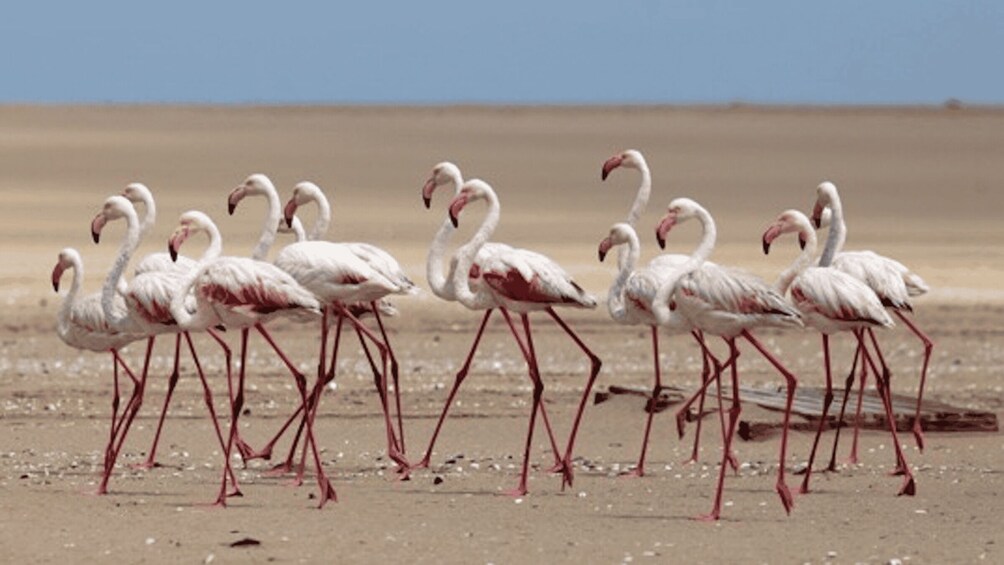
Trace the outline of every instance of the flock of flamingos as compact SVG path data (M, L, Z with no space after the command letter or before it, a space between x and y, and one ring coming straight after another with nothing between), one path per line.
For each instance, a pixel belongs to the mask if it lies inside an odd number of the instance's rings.
M72 347L112 354L115 384L110 428L98 493L105 494L115 463L142 401L155 336L175 333L174 365L154 439L144 466L153 466L164 418L179 375L179 358L183 339L204 388L205 401L225 458L217 504L241 493L230 462L235 449L243 459L271 458L273 446L294 423L299 424L287 458L277 469L303 479L308 453L314 461L321 505L337 497L320 461L313 425L324 386L333 380L343 324L355 331L370 363L383 410L388 453L402 476L429 464L433 446L493 311L500 313L524 356L534 391L520 480L512 495L525 495L532 438L538 413L544 422L554 454L553 472L562 474L562 488L574 481L572 459L576 434L601 361L559 315L556 307L595 308L598 304L558 264L542 254L489 241L500 219L499 197L484 180L464 180L455 164L438 163L421 191L427 209L438 186L452 186L455 192L427 257L427 278L434 295L484 313L474 341L453 385L423 458L416 464L406 459L397 362L382 317L396 313L386 296L412 293L416 288L390 254L368 243L334 243L323 239L330 222L330 207L322 191L312 182L300 182L283 208L274 184L264 175L254 173L228 195L230 214L245 197L264 196L269 207L260 238L250 257L223 256L221 234L209 216L196 210L183 213L169 241L169 252L142 257L128 282L123 275L143 236L152 229L156 212L151 192L138 182L106 200L90 226L96 243L106 223L124 219L126 229L119 253L99 293L79 296L83 266L79 253L70 247L61 251L51 279L57 292L64 270L73 269L73 282L58 314L58 335ZM869 371L873 375L889 421L893 423L889 372L873 329L893 326L892 312L923 342L924 352L913 432L919 447L924 447L919 413L932 342L910 319L911 298L929 290L922 280L900 263L869 251L842 251L846 230L838 191L830 181L819 184L811 218L796 210L787 210L770 223L762 237L764 253L778 237L793 233L802 251L773 285L742 271L707 261L715 246L716 228L710 213L693 199L673 199L655 231L660 248L677 225L696 218L704 234L692 254L664 254L639 267L640 242L634 226L650 200L651 174L641 153L630 149L604 162L602 179L618 168L638 169L643 179L625 222L614 224L597 248L600 261L616 246L619 270L607 296L610 315L618 323L650 326L652 335L655 397L661 390L658 332L691 333L703 353L702 386L676 414L680 436L694 401L704 405L706 388L728 370L733 391L738 391L739 342L748 343L769 361L786 380L787 396L776 489L787 513L794 502L785 480L787 436L796 376L753 335L759 327L809 327L821 333L826 387L823 411L800 492L808 492L813 460L833 397L828 339L832 333L850 332L858 343L840 411L842 418L856 370L862 391ZM242 413L248 338L252 330L261 335L293 374L301 404L267 445L255 451L239 435L238 420ZM545 312L589 359L589 377L563 453L559 448L546 413L529 312ZM321 324L317 379L312 388L265 328L277 316ZM209 386L189 334L204 331L217 341L225 356L231 415L227 434L219 427ZM739 395L733 392L731 406L723 407L720 387L716 386L724 448L712 510L704 519L719 519L726 469L738 467L732 447L741 409ZM466 207L480 200L489 209L477 232L446 261L446 250ZM899 494L915 494L915 483L894 426L890 425L896 456L896 473L905 477ZM132 371L119 354L122 347L145 338L146 354L141 371ZM177 255L182 244L201 231L210 241L198 261ZM240 359L236 385L231 374L231 350L218 331L240 330ZM280 250L273 264L265 260L278 231L294 231L298 240ZM318 221L307 234L295 214L299 207L312 203L319 207ZM720 337L728 344L729 358L717 359L704 342L707 335ZM652 413L648 413L641 454L631 474L643 476ZM120 406L119 370L132 381L133 391L124 407ZM828 236L818 261L816 229L829 224ZM299 466L293 463L301 437L304 441ZM142 219L133 204L141 203L146 211ZM359 321L372 315L375 329Z

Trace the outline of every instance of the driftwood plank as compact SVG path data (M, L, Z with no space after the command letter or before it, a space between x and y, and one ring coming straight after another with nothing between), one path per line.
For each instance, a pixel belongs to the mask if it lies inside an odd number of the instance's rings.
M921 422L925 431L957 432L964 431L999 432L998 418L994 412L978 411L955 407L943 402L925 399L921 411ZM802 386L797 389L792 406L793 413L816 423L822 415L823 400L825 392L824 388ZM785 388L762 388L740 387L741 402L753 403L768 410L783 411L786 401ZM862 427L868 429L887 429L884 404L875 391L866 391L862 400ZM916 404L915 397L893 393L892 401L897 430L908 431L912 428ZM694 393L694 389L687 390L676 387L668 386L663 388L653 408L652 402L646 403L646 410L662 411L674 404L678 404ZM651 398L651 388L612 385L607 392L597 392L593 402L597 404L619 395L630 395ZM839 408L843 400L843 390L834 390L834 399L827 419L830 426L838 425ZM856 391L852 391L848 401L843 425L849 425L853 423L858 396ZM771 423L749 422L747 426L758 429L764 426L773 427ZM724 386L721 391L724 398L732 399L731 386ZM792 428L797 429L803 427L793 423ZM712 412L706 410L703 417Z

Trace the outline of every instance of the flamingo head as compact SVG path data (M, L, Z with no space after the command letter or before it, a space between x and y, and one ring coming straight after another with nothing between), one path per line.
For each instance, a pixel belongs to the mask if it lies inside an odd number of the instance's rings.
M314 183L309 181L301 181L294 188L292 196L285 206L283 214L285 222L287 228L292 228L294 217L298 207L317 199L321 192L320 187Z
M803 213L797 210L787 210L777 217L767 228L762 237L762 244L764 253L769 255L769 250L772 243L775 239L783 234L790 233L797 233L799 237L799 244L801 249L805 248L808 235L813 229L809 221Z
M180 247L190 236L204 230L207 223L211 221L206 214L193 210L184 213L180 216L178 225L170 237L168 244L168 251L171 257L172 261L176 261Z
M610 230L609 235L600 242L598 250L598 257L600 262L604 261L606 256L612 248L629 242L632 236L637 237L634 233L634 229L627 223L617 223L612 226Z
M665 248L665 238L667 233L676 225L696 216L701 207L698 203L688 198L677 198L670 202L666 213L657 225L656 231L656 235L659 246L663 249Z
M141 183L135 182L127 185L121 195L133 203L148 203L152 201L152 194L148 187Z
M102 209L93 219L91 223L91 232L94 243L99 243L100 239L100 234L107 222L125 217L127 214L127 210L132 210L132 204L125 197L116 195L108 198L103 205Z
M824 209L829 208L834 200L837 196L837 188L831 181L824 181L818 185L816 190L817 198L813 208L811 222L818 230L823 224Z
M79 265L80 259L79 253L74 248L64 248L59 254L57 263L53 269L51 279L54 292L59 292L59 286L62 275L66 270L72 267L75 263Z
M622 167L638 169L643 165L645 161L643 155L638 151L633 149L629 149L611 157L603 165L601 175L601 180L606 180L610 173L618 167Z
M473 179L465 182L462 186L461 189L451 202L449 206L449 217L454 227L458 227L459 223L458 218L461 211L471 202L479 200L487 199L492 190L490 186L485 182L479 179Z
M243 183L232 190L228 197L228 213L232 215L237 206L246 196L253 195L264 195L270 192L276 192L274 185L268 177L264 174L256 173L247 177Z
M440 186L453 183L459 193L462 182L462 177L459 169L455 164L445 161L438 164L434 167L430 176L425 183L422 190L422 196L424 204L428 210L431 206L431 200L434 190Z

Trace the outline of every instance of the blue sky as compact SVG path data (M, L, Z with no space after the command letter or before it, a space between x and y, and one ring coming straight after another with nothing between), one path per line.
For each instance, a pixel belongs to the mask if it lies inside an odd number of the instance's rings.
M637 1L377 2L247 2L181 1L153 3L138 1L48 2L43 0L5 4L0 29L0 102L349 103L782 103L855 104L938 103L953 97L970 103L1004 104L1004 1L933 1Z

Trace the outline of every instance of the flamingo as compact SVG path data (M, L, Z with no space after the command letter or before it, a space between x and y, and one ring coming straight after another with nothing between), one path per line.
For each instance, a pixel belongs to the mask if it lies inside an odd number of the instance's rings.
M330 289L314 287L320 282L305 276L313 269L348 269L348 274L363 279L394 280L409 292L413 286L392 257L372 246L368 246L370 254L364 259L360 257L366 244L333 244L308 240L323 235L330 220L330 206L314 183L299 183L298 189L309 185L317 189L313 197L317 199L321 211L308 239L294 244L289 252L284 249L276 259L276 265L292 274L314 291L322 302L329 298ZM262 174L252 174L227 197L230 214L246 196L264 196L267 202L267 210L261 236L251 257L264 260L274 240L277 222L292 226L300 221L294 215L298 204L292 202L283 209L274 185L268 177ZM370 356L361 335L376 339L368 329L356 325L359 314L372 311L373 300L366 300L365 306L349 302L341 302L336 310L344 310L353 315L352 325L360 335L360 340L374 370L374 375L384 412L389 423L388 407L384 394L385 384ZM303 413L303 418L286 460L272 470L278 474L292 469L292 460L299 437L309 415L301 406L291 416L264 448L252 456L269 459L274 445L297 416ZM324 384L334 378L335 363L333 358L329 372L324 370L324 360L319 362L318 386L310 393L309 404L315 404ZM407 466L396 435L388 429L388 454L403 470ZM309 254L314 251L330 254L325 264L314 264ZM394 311L384 302L382 295L376 299L376 315ZM349 296L353 290L351 283L337 290L339 302ZM322 335L327 336L330 318L325 312ZM294 483L301 483L303 470L301 466ZM377 347L387 354L382 342ZM282 215L288 212L288 218L284 220ZM305 254L296 251L312 250ZM338 272L334 272L336 278L342 275Z
M923 451L924 439L920 415L927 372L934 344L930 337L920 329L907 313L912 311L911 297L922 295L929 291L929 287L922 278L899 262L871 251L842 251L846 236L842 205L836 186L832 182L826 181L817 186L817 199L813 209L813 222L818 229L822 222L823 210L827 208L831 211L831 224L825 247L819 263L820 267L830 265L863 281L877 294L882 303L892 311L922 343L924 349L915 414L912 430L918 448ZM851 460L856 461L857 426ZM885 375L885 384L889 386L889 375ZM852 386L852 376L847 381L847 387ZM882 361L881 351L877 351L878 357ZM883 361L881 367L888 372ZM869 333L874 342L874 334Z
M323 191L314 183L305 181L297 184L294 188L293 195L284 207L284 220L289 225L296 219L295 214L299 207L312 203L318 204L317 220L308 236L309 240L318 240L325 235L331 220L331 206ZM393 294L411 294L417 290L414 284L407 276L397 261L389 253L378 247L367 243L354 242L342 244L386 279L392 281L399 287ZM380 315L386 308L376 304L361 302L350 306L360 313L373 313L383 342L386 347L395 391L395 401L397 418L399 447L402 455L406 452L399 382L399 365ZM360 340L365 351L366 347L360 334Z
M623 324L640 324L650 326L652 339L654 368L654 384L643 439L641 453L635 468L625 475L639 477L644 476L644 467L651 426L655 412L654 403L662 388L658 342L660 324L653 313L653 302L657 291L675 272L671 269L662 268L655 261L644 267L635 269L640 253L640 244L634 228L629 223L617 223L612 226L608 236L599 244L598 255L601 263L612 248L626 244L628 253L620 263L618 274L608 292L608 310L614 321ZM662 327L671 333L682 333L694 331L688 320L680 314L672 313Z
M455 376L453 385L448 395L422 460L411 468L427 468L437 439L456 394L467 375L484 331L493 310L501 308L481 282L480 259L494 255L510 253L514 250L506 244L486 242L478 252L469 272L469 282L472 292L479 296L478 301L462 304L470 309L485 310L474 340L463 364ZM446 247L456 230L449 218L445 218L434 238L427 257L426 268L427 279L431 289L436 296L447 301L457 301L452 283L458 263L458 255L451 256L447 272L444 276L443 263ZM426 208L430 208L434 191L440 186L454 185L455 195L459 193L463 184L463 178L459 168L451 162L441 162L436 165L422 189L423 201ZM562 470L564 466L544 404L540 403L541 414L555 458L555 464L551 469L552 473ZM519 334L513 333L519 344Z
M872 363L863 339L863 330L878 327L892 327L894 323L876 294L862 281L833 267L810 267L817 245L816 235L807 217L797 210L788 210L781 214L765 231L762 239L764 252L768 253L772 241L784 233L797 233L803 250L788 269L782 273L776 285L779 294L790 291L793 302L801 313L805 323L821 332L826 386L822 413L808 461L806 473L800 488L802 494L807 493L817 446L833 399L830 363L829 334L852 331L857 338L859 351L868 363ZM883 400L898 460L905 461L898 438L890 399L881 383L876 383ZM915 494L914 478L904 463L906 478L899 494Z
M139 381L120 355L119 350L131 342L143 339L142 335L118 331L109 324L101 305L101 292L79 297L81 282L84 275L83 261L75 248L65 248L60 252L51 277L54 291L58 292L63 273L68 269L73 269L72 283L63 301L57 316L57 334L63 342L74 348L98 352L108 352L112 354L114 377L114 388L109 438L106 448L101 482L97 494L107 494L107 484L115 441L121 421L117 416L120 404L119 373L120 366L131 380L135 390ZM121 295L115 295L113 307L117 313L124 314L126 307Z
M232 449L236 441L239 416L243 408L247 345L250 329L254 328L270 345L286 366L295 380L303 406L307 403L306 379L278 346L263 324L276 316L303 313L320 315L320 305L311 293L298 284L288 273L269 263L243 257L220 256L201 260L198 268L188 274L170 305L170 310L182 327L211 327L217 320L229 328L241 328L241 363L236 391L232 398L229 436L224 451L228 466ZM190 212L183 216L179 225L169 240L169 250L173 256L191 234L203 231L209 233L211 245L221 246L219 232L206 214ZM322 500L336 499L335 491L323 471L313 434L312 423L307 422L307 440L312 446ZM216 505L226 506L228 473L224 472ZM195 295L196 305L193 312L185 307L185 298L190 291Z
M152 230L156 221L157 209L152 193L144 183L134 182L127 185L121 194L135 205L140 204L144 205L145 212L140 225L140 239L146 238ZM134 276L153 271L175 270L186 272L195 267L197 261L184 257L178 257L176 261L172 261L167 252L157 252L145 256L137 265L134 270Z
M651 194L652 176L646 160L640 150L628 149L612 156L603 163L600 180L606 181L609 175L618 168L637 169L641 176L641 181L625 221L628 226L635 228L638 220L647 207ZM650 261L646 268L655 271L666 271L658 274L668 276L688 261L689 256L678 254L661 254ZM720 364L707 348L700 330L695 328L691 332L702 352L702 371L701 376L702 384L710 378L711 364L715 363L720 371ZM687 462L697 463L703 418L698 416L692 453ZM647 431L643 445L639 465L625 476L644 476L643 464L647 441ZM620 247L618 258L618 267L622 272L630 250L630 246ZM701 394L698 410L698 414L703 416L705 395ZM654 403L661 390L661 384L655 388L650 402ZM725 430L724 415L719 409L719 414L724 436ZM678 421L678 430L682 439L683 429L682 421ZM658 347L655 341L652 346ZM689 416L689 411L684 414Z
M729 346L732 384L732 405L729 411L729 423L712 511L698 519L719 520L725 474L741 409L736 358L740 354L735 340L741 336L756 348L766 360L774 366L786 380L787 393L777 480L775 488L787 513L793 508L793 499L785 480L785 472L788 426L797 379L774 355L753 336L752 330L757 327L799 327L803 325L798 311L767 284L758 278L743 272L705 263L715 245L716 227L711 214L697 202L687 198L677 198L670 203L666 214L657 225L656 233L659 246L664 248L666 235L675 225L696 217L704 229L701 240L687 264L681 268L681 279L669 281L660 288L653 303L655 316L660 323L668 321L670 314L670 298L693 325L708 333L722 337ZM707 386L707 381L681 411L685 409Z
M91 223L92 236L97 243L103 229L109 221L124 219L127 227L123 242L113 267L107 276L101 295L101 306L107 323L118 330L148 337L146 357L139 382L128 404L123 426L112 454L112 466L117 457L134 419L142 404L152 348L156 335L168 333L178 333L184 337L203 386L204 398L221 447L225 446L216 417L211 393L188 329L177 321L169 307L182 282L182 273L177 270L154 270L145 272L133 278L122 295L126 309L115 309L117 283L139 243L139 221L135 209L125 197L113 196L106 200L102 209ZM155 464L155 454L169 403L179 375L180 339L176 343L173 369L153 444L146 460L137 467L152 468ZM210 329L211 324L196 330L208 332L222 347L229 363L229 350L223 340ZM208 249L204 258L210 258L219 254L219 246ZM241 495L227 460L227 469L234 481L234 490L230 495Z
M478 179L466 181L449 206L449 215L454 227L458 227L458 216L470 202L487 201L488 213L472 239L458 251L458 262L452 278L453 291L458 301L472 309L483 309L495 302L503 307L501 311L515 336L517 332L508 313L509 309L520 314L525 336L525 344L517 339L530 371L530 376L534 383L533 402L530 417L521 476L518 486L507 493L514 496L526 495L529 459L535 420L544 386L541 380L532 337L532 333L528 313L535 311L545 311L570 337L589 359L591 365L590 374L573 424L563 460L563 485L573 482L571 463L575 439L588 396L602 365L601 361L554 310L555 305L591 309L596 307L597 301L585 292L557 263L538 253L517 248L507 253L491 254L478 258L482 283L488 291L493 302L487 302L485 293L473 293L469 280L469 273L480 251L496 229L500 216L500 203L490 184Z

